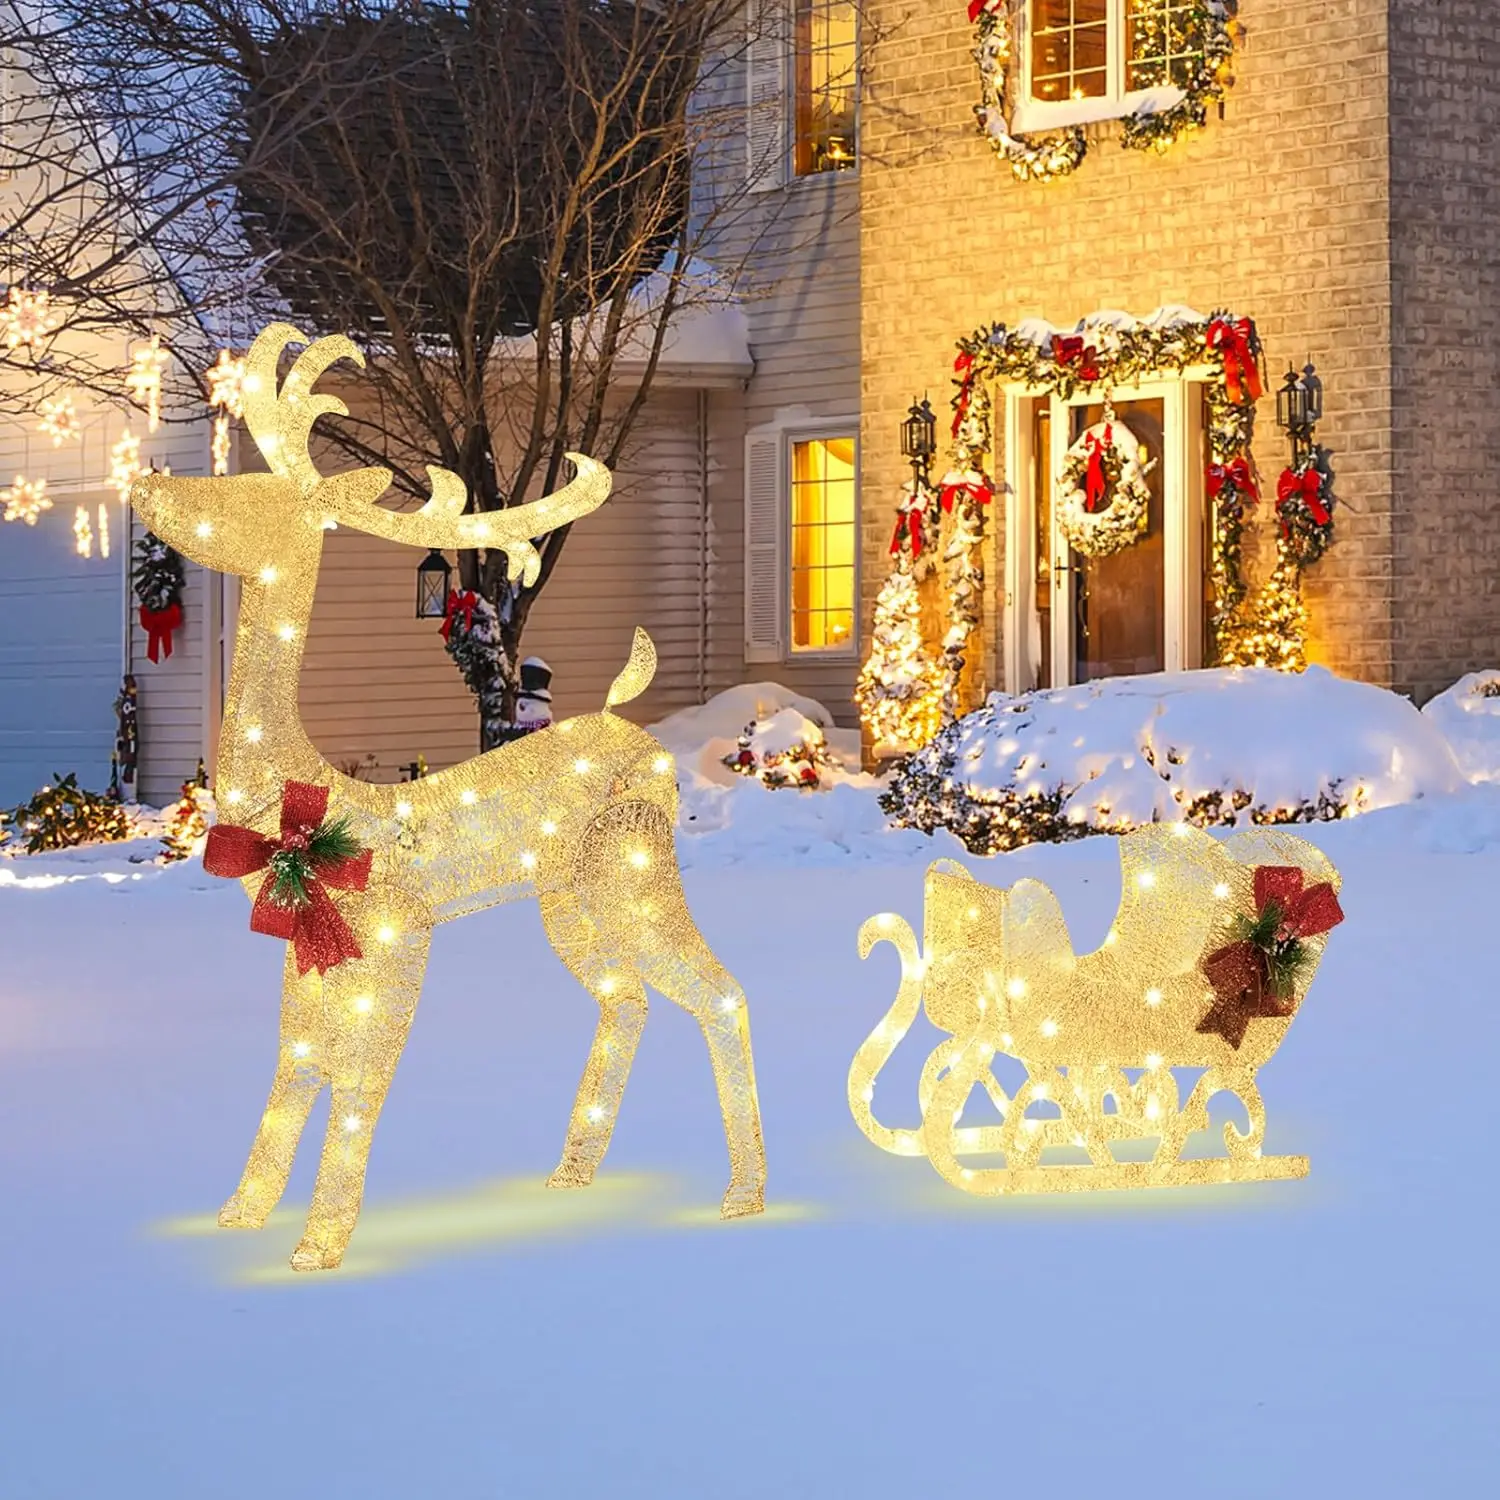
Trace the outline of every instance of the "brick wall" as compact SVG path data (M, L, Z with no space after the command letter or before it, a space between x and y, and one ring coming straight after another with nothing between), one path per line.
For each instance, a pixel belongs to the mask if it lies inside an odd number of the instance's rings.
M1396 682L1424 699L1467 671L1500 664L1500 424L1496 414L1500 364L1500 259L1494 240L1500 216L1500 36L1495 0L1445 0L1442 5L1391 0L1391 201L1394 320L1395 580L1394 653Z
M1355 507L1341 513L1338 544L1306 581L1314 632L1309 654L1337 671L1387 685L1395 679L1392 639L1392 501L1387 0L1332 0L1314 7L1288 0L1242 0L1246 30L1224 119L1160 156L1122 150L1115 125L1094 127L1088 156L1075 175L1049 184L1018 183L972 127L977 82L963 0L870 0L870 20L881 37L869 59L862 129L862 327L863 487L867 555L877 555L889 535L890 505L903 475L897 426L914 392L945 399L955 338L984 322L1039 316L1061 325L1102 307L1143 314L1167 303L1233 308L1258 320L1272 377L1313 354L1327 387L1322 440L1335 450L1340 492ZM1286 460L1271 401L1262 402L1257 454L1271 483ZM991 556L988 673L997 686L1000 557ZM880 579L870 575L863 586L867 617ZM1270 540L1263 507L1260 548ZM1486 0L1458 9L1477 13Z

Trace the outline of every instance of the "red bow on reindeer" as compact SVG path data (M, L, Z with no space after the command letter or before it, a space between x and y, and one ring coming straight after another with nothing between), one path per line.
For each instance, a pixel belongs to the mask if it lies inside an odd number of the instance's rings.
M350 958L363 957L354 935L327 890L364 891L368 882L373 852L357 846L344 818L328 822L325 817L329 795L328 788L289 780L284 788L280 819L280 838L274 840L247 827L219 824L210 829L202 861L207 874L240 879L262 869L269 869L252 909L250 930L293 942L300 974L316 967L320 974Z
M174 603L163 610L153 612L142 605L139 610L139 617L142 628L148 633L147 654L150 661L155 664L161 659L171 657L173 648L173 632L183 624L183 612L180 604Z
M1315 467L1310 467L1300 472L1290 468L1283 471L1278 482L1278 513L1289 501L1300 500L1318 525L1327 525L1332 517L1322 498L1323 474ZM1283 529L1287 525L1283 517Z
M1208 347L1222 355L1227 397L1232 403L1241 404L1258 400L1264 393L1253 347L1254 327L1249 318L1234 320L1219 318L1210 322L1206 337Z
M1099 511L1108 491L1108 483L1103 464L1104 452L1113 445L1112 426L1106 425L1102 442L1093 432L1086 434L1085 445L1087 464L1085 479L1085 512L1093 514Z
M1241 455L1225 465L1209 464L1206 470L1207 493L1211 500L1217 500L1227 484L1254 502L1259 500L1258 488L1249 461Z
M471 630L474 611L479 601L477 593L471 590L461 592L454 590L448 595L444 620L440 629L443 640L448 641L456 615L462 613L465 633Z
M1211 953L1203 962L1203 971L1215 991L1212 1007L1196 1028L1199 1033L1219 1034L1238 1051L1251 1018L1290 1016L1294 1012L1297 974L1306 957L1302 941L1326 932L1343 921L1343 913L1330 882L1305 887L1305 873L1298 867L1260 866L1254 870L1255 916L1239 918L1241 939Z

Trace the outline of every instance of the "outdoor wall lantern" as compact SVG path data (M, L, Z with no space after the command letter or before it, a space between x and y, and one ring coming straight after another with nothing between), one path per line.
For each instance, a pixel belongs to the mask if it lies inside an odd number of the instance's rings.
M1300 376L1290 365L1283 386L1277 393L1277 423L1288 434L1292 447L1292 467L1297 467L1300 462L1311 454L1315 429L1323 414L1323 388L1310 359Z
M434 549L418 564L416 588L416 618L421 619L444 618L451 581L452 570L442 551Z
M913 403L902 426L902 453L911 463L914 470L920 474L925 471L928 463L936 452L936 420L928 401L925 397L920 403Z

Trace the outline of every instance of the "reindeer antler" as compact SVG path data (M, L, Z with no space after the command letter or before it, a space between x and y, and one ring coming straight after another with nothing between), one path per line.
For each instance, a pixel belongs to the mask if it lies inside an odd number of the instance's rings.
M311 342L291 324L273 323L263 330L248 352L243 390L246 423L272 471L295 482L310 499L315 496L336 522L404 544L434 549L502 549L523 586L535 582L541 562L532 540L589 514L605 502L613 486L610 471L585 455L566 454L577 471L574 479L561 490L524 505L467 515L468 490L459 476L441 467L427 466L432 498L416 512L401 513L374 504L390 485L390 470L377 466L326 477L320 474L308 454L311 428L320 415L348 415L347 405L335 396L311 393L316 380L336 361L347 358L363 369L365 356L347 336L329 336ZM278 392L276 374L282 352L290 343L306 344Z

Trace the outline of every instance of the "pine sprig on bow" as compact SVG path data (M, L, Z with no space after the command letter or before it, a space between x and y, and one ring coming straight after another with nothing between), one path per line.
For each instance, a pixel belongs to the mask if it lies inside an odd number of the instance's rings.
M269 898L277 906L300 908L310 903L309 883L321 869L355 857L362 851L346 815L333 819L326 819L307 837L305 846L279 850L269 858L269 867L274 877Z
M1302 941L1295 935L1282 935L1286 914L1281 904L1274 899L1267 901L1255 917L1240 915L1236 921L1236 940L1251 944L1261 956L1266 978L1266 986L1277 999L1285 1000L1295 993L1297 977L1308 956Z

